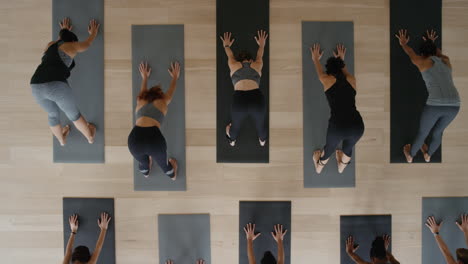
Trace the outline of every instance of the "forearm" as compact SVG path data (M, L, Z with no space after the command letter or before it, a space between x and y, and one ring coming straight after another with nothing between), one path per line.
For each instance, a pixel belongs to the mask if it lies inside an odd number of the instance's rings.
M319 78L324 74L322 66L319 60L313 60L313 62L315 66L316 72Z
M101 229L101 231L97 241L95 249L91 258L90 264L91 263L96 263L102 249L104 242L107 230L105 229Z
M434 235L435 239L447 263L448 264L456 264L456 262L452 255L451 255L450 251L440 235Z
M253 241L249 239L247 239L247 252L249 263L250 264L254 264L256 263L253 247Z
M233 59L234 57L234 55L230 47L229 46L225 46L224 49L226 54L228 58L229 59Z
M284 248L283 241L279 241L277 244L278 248L278 260L277 264L284 264Z
M66 246L65 255L63 263L69 263L71 258L73 247L75 238L75 234L73 233L71 233L68 241Z
M166 102L169 103L170 103L172 99L175 92L177 83L177 79L173 78L171 81L170 86L166 94Z
M468 247L468 232L464 232L464 236L467 247Z
M257 60L262 60L264 53L264 46L259 46L257 53L256 61Z
M147 90L147 78L143 78L141 83L140 92L141 93Z
M400 264L399 261L396 260L393 255L389 252L387 252L387 257L390 263L393 264Z
M364 264L366 263L360 256L355 253L348 253L348 255L355 263L360 264Z

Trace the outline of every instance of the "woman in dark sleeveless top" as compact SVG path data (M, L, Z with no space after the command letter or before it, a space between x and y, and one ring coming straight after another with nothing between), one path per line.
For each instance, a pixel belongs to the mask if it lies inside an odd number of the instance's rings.
M319 174L327 163L330 156L335 152L338 165L338 170L340 174L350 162L354 146L362 136L364 131L364 124L362 118L355 105L356 87L356 82L355 77L348 72L344 63L344 59L346 51L344 45L338 45L335 54L327 60L326 68L326 72L324 72L320 63L320 59L324 53L320 49L320 45L316 44L311 49L312 57L319 79L323 85L324 89L331 111L328 127L325 147L321 150L316 150L313 155L316 172ZM337 150L338 146L342 141L342 150Z
M228 64L234 88L233 100L231 108L231 123L227 124L226 129L226 136L230 145L234 147L238 136L243 120L249 116L253 118L256 126L259 142L262 147L266 144L267 136L267 129L265 125L266 111L266 103L263 95L259 88L263 64L263 57L266 40L268 36L267 32L260 30L255 38L256 41L259 46L255 60L253 60L253 56L248 51L242 51L235 57L230 47L234 41L231 37L231 33L227 32L221 37L228 60Z
M59 119L60 109L64 112L68 119L72 121L77 128L86 138L91 145L94 141L96 127L92 124L87 122L78 109L75 102L72 90L67 81L74 66L74 57L79 53L86 51L90 46L94 40L98 32L99 25L95 20L91 20L88 27L89 37L85 41L79 42L77 36L71 32L72 27L68 18L65 18L60 24L61 29L58 40L49 43L42 58L42 62L37 68L30 82L33 96L37 102L48 114L49 125L52 132L62 146L66 144L66 138L70 131L70 125L62 126Z

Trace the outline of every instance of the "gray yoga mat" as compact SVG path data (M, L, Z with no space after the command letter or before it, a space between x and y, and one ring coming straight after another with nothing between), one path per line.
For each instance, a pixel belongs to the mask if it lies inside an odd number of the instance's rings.
M78 214L79 227L75 239L74 248L81 245L87 246L92 254L100 233L100 229L97 223L101 213L104 212L108 213L112 218L109 224L102 250L97 263L108 264L116 263L115 256L115 227L114 198L63 198L63 211L64 251L65 249L71 232L70 229L68 219L72 214Z
M428 264L445 263L445 259L439 249L433 235L425 225L427 217L434 216L437 222L443 221L444 222L440 231L440 234L446 243L452 254L455 258L455 250L458 248L468 248L468 246L465 242L463 233L459 229L455 223L455 221L460 222L460 216L463 214L468 214L468 197L431 197L431 198L422 198L422 228L422 263Z
M78 108L87 121L95 124L97 128L94 144L89 144L85 137L80 133L70 120L62 113L60 117L62 125L70 124L71 130L66 145L62 147L54 137L53 142L53 161L56 163L104 163L104 47L103 33L104 27L104 5L103 0L52 0L52 22L53 40L57 40L60 29L59 22L64 18L69 17L73 26L72 30L78 37L80 41L86 40L89 35L87 29L90 19L96 19L100 25L99 32L96 38L88 50L75 56L76 67L72 70L71 76L68 81L73 91Z
M355 252L365 260L369 261L370 257L369 254L373 240L378 236L382 236L386 234L391 236L392 224L391 215L356 215L352 216L340 216L340 254L341 264L355 264L347 254L345 248L345 241L350 235L354 237L355 243L359 245L359 249ZM391 244L389 249L391 253Z
M285 201L265 202L263 201L247 201L239 203L239 263L242 264L248 263L247 250L247 243L244 228L248 223L256 224L256 233L260 232L261 234L254 242L254 252L257 263L259 263L266 251L271 251L277 259L277 244L270 233L274 231L274 225L278 224L282 224L284 229L288 230L283 241L285 256L285 264L290 264L291 246L291 201Z
M168 158L174 157L178 162L178 172L176 181L172 181L169 177L165 175L156 162L153 162L152 174L146 179L138 170L138 162L134 160L134 191L175 191L186 190L186 163L185 140L185 90L184 85L185 81L184 54L184 25L132 25L132 78L133 88L132 99L133 103L132 107L133 122L135 122L134 111L136 104L136 97L139 93L141 82L141 77L138 68L140 61L146 61L152 69L151 75L148 81L148 88L157 84L161 84L163 90L167 91L172 78L169 74L167 70L170 66L171 62L178 61L181 65L181 71L176 90L173 99L168 108L168 112L162 125L161 130L167 142L167 148Z
M159 253L159 263L165 263L166 260L171 259L176 264L180 263L195 264L197 259L204 259L206 264L211 264L210 233L210 218L209 214L172 214L164 215L158 215Z
M336 159L334 153L330 158L327 164L320 174L316 173L312 157L314 150L321 149L325 146L330 110L322 85L319 80L313 63L311 57L310 47L315 43L319 43L324 52L321 62L324 68L327 59L332 56L337 44L344 44L347 50L345 58L346 65L350 73L354 75L354 43L353 22L316 22L302 21L302 50L303 80L303 124L304 188L355 187L355 161L356 153L354 150L351 162L346 168L342 174L338 174Z

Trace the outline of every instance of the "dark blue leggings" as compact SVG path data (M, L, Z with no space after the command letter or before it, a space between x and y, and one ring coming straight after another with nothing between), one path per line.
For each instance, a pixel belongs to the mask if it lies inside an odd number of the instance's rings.
M255 90L243 91L235 91L233 96L233 100L231 108L231 127L229 132L231 140L236 140L239 134L240 130L243 120L249 116L252 117L256 126L258 136L260 140L265 141L267 138L267 129L265 124L266 114L266 104L265 99L260 89L253 89Z
M336 150L339 144L342 143L342 151L346 156L351 157L355 145L359 140L362 136L364 132L364 124L361 118L359 118L352 125L346 126L341 126L333 122L329 122L326 139L326 144L323 149L324 155L319 160L325 160L329 158Z
M459 106L438 106L426 105L422 113L420 120L420 124L419 128L418 133L411 147L410 155L414 157L421 148L432 129L432 134L431 139L428 145L428 153L430 156L440 147L444 130L447 128L450 123L454 120L458 113L460 108Z
M143 127L135 126L128 137L128 146L130 151L133 156L139 163L139 171L145 175L149 175L149 157L151 156L161 168L166 175L170 177L174 177L174 170L167 158L167 147L165 139L158 127Z

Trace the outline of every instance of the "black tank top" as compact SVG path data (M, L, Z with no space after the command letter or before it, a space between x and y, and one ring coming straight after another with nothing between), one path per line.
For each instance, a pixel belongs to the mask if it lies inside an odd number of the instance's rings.
M75 65L75 62L73 61L69 68L64 63L59 54L58 48L64 41L58 41L53 44L47 49L42 58L41 64L37 68L31 79L31 84L38 84L50 82L55 81L59 81L66 82L70 75L71 71Z
M361 117L355 106L355 101L356 91L347 80L345 75L336 76L336 82L325 93L331 110L331 114L330 121L336 123L336 124L347 125L355 123L357 120L361 119Z

